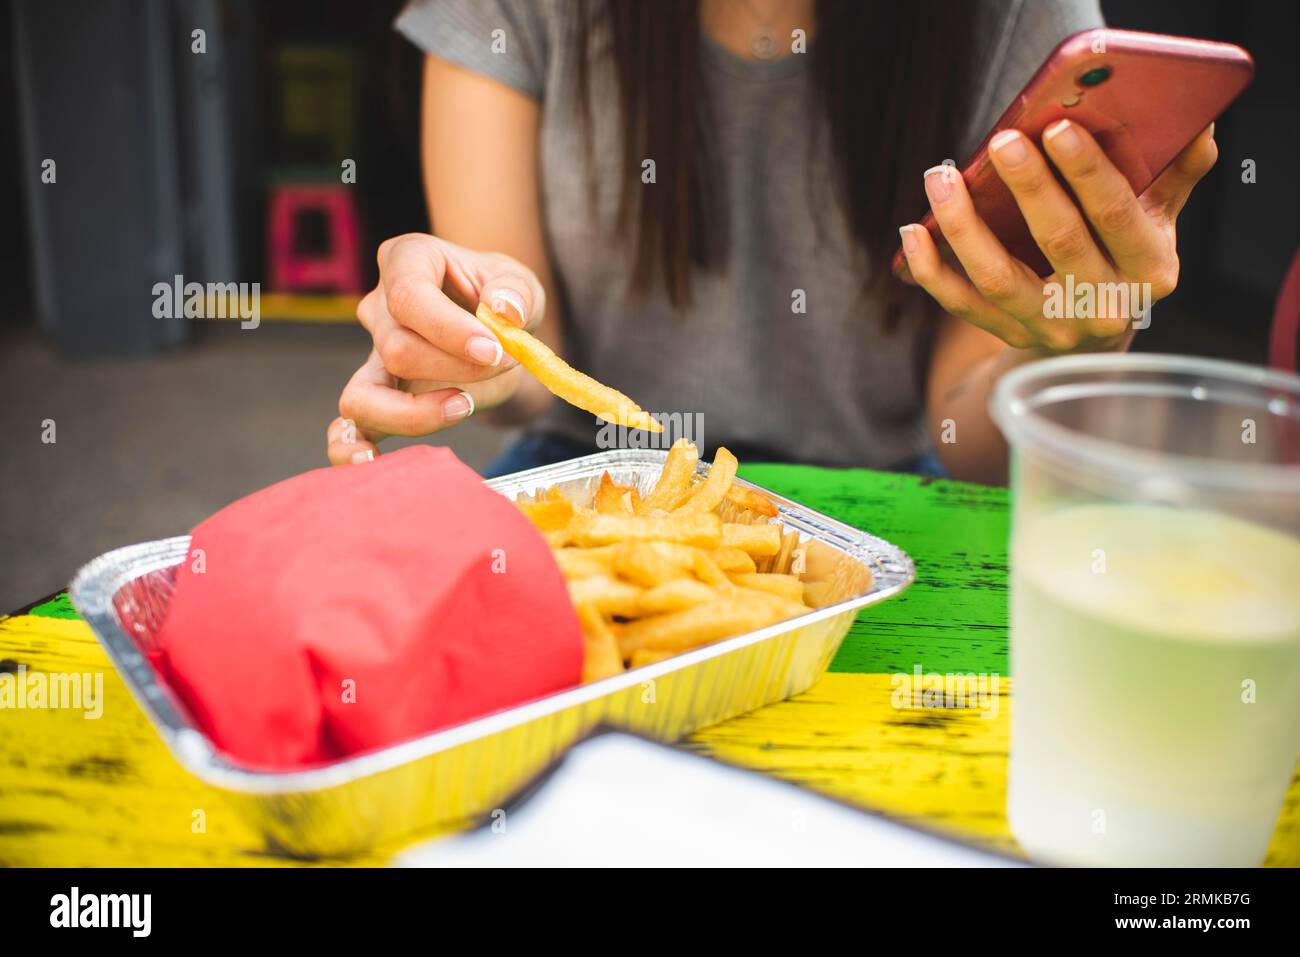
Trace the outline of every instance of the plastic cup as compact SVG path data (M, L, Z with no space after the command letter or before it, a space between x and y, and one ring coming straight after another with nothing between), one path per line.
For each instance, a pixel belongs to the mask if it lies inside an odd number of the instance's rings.
M1300 750L1300 377L1234 363L1164 355L1099 355L1050 359L1017 369L1001 379L990 405L1012 449L1011 629L1012 733L1007 809L1013 832L1030 857L1045 863L1150 866L1252 866L1263 862Z

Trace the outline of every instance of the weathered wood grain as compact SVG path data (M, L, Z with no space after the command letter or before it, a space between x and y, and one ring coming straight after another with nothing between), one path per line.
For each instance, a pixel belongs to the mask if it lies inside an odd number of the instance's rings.
M741 468L742 477L892 542L911 554L917 568L917 582L901 596L862 612L831 667L832 671L856 673L911 672L918 663L926 671L1008 674L1007 609L1007 543L1009 526L1006 490L966 483L931 480L916 476L858 470L834 470L785 465L754 465Z
M103 716L87 720L80 711L62 709L0 710L0 864L10 866L257 866L300 863L268 852L260 840L229 807L221 793L192 777L176 763L130 694L84 621L56 617L27 615L0 619L0 661L5 669L68 673L90 672L103 674ZM387 855L379 855L358 863L381 863ZM196 830L197 811L202 813L203 830Z

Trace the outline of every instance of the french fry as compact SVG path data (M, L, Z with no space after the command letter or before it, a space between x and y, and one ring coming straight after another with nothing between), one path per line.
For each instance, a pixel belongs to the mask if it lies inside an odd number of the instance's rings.
M724 572L733 573L751 573L756 571L755 562L749 554L738 548L722 546L702 549L694 546L680 543L663 541L644 542L645 547L652 549L668 560L687 569L694 569L699 556L703 555Z
M638 542L639 547L653 552L664 559L686 570L692 569L700 549L692 545L678 542L659 540Z
M789 574L734 574L730 576L732 582L742 588L765 592L777 595L789 601L802 604L804 599L804 584L796 577Z
M737 589L744 601L752 601L765 605L772 613L771 623L801 616L812 610L800 601L792 601L768 591L745 589Z
M566 579L573 579L597 577L610 577L612 573L612 545L603 549L588 549L565 547L553 550L553 556Z
M541 532L544 539L553 550L565 547L570 543L570 535L567 529L545 531Z
M616 639L601 613L592 605L578 605L577 611L584 638L584 655L581 682L586 683L622 673L624 669L622 656Z
M776 555L781 549L782 541L781 526L774 524L753 524L725 523L722 528L721 546L741 549L753 557L759 557Z
M733 482L726 494L726 499L739 507L752 511L770 518L775 518L778 514L777 506L760 493L750 488L738 485Z
M737 458L724 447L719 447L707 478L696 487L688 499L675 510L681 514L712 513L723 500L734 479L738 464Z
M684 577L673 580L643 591L637 599L637 615L642 617L676 611L714 600L717 596L715 589L693 578Z
M630 542L618 546L613 561L613 568L619 576L633 583L649 588L686 576L688 572L686 567L673 561L658 550L649 546L657 543Z
M634 668L656 663L674 656L677 652L669 651L656 651L648 649L639 649L631 654L630 667Z
M673 511L690 493L690 483L698 461L698 449L684 437L675 441L666 458L659 480L652 491L643 500L638 509L638 514L646 515L656 510Z
M710 554L698 549L693 567L694 574L703 582L714 587L729 588L732 584Z
M753 558L746 552L736 547L722 546L712 550L709 555L721 570L728 573L754 573L757 568Z
M637 614L637 602L643 590L637 586L611 577L591 577L567 581L567 585L571 601L577 608L588 604L604 615L630 617Z
M626 659L641 649L676 652L763 627L781 618L781 611L774 601L752 600L747 596L726 596L672 613L643 618L625 625L618 637L621 652Z
M657 541L674 542L711 548L722 544L723 524L716 514L703 514L652 516L633 516L592 514L576 516L570 528L573 542L580 546L597 546L629 541Z
M543 513L554 508L558 513L565 507L572 509L572 516L563 527L541 531L542 535L552 549L559 549L573 544L573 533L580 524L596 514L595 510L570 504L557 489L552 488L537 502L531 505L540 506ZM520 508L530 503L520 503ZM558 500L562 500L567 504L563 505Z
M694 566L695 556L701 551L694 546L678 542L662 541L646 541L638 544L642 548L651 551L666 560L684 569L690 570Z
M630 515L635 514L635 502L636 488L629 486L622 486L613 482L608 472L604 472L593 502L596 512L604 514L621 514Z
M516 502L517 506L539 531L557 531L565 528L574 515L574 506L565 498L555 499L548 498L534 502Z
M829 604L829 599L831 588L831 583L827 581L803 582L803 603L812 608L819 608Z
M479 304L476 317L493 332L501 343L503 350L522 365L552 393L566 402L591 413L605 421L629 428L637 428L657 433L663 431L663 426L625 395L572 368L540 340L496 315L484 304Z

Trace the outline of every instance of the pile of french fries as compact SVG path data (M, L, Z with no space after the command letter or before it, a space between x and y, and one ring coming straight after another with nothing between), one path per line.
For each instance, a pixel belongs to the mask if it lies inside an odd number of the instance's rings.
M551 545L581 622L585 645L583 682L591 682L698 647L803 614L822 603L822 582L804 582L797 535L772 522L778 510L765 496L734 482L738 461L726 448L719 448L707 477L696 481L698 450L682 438L671 448L657 485L643 498L635 487L617 485L606 471L589 507L575 503L553 487L516 503Z

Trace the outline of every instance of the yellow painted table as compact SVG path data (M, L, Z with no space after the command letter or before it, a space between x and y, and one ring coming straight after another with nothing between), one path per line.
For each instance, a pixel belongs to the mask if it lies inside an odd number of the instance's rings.
M858 619L828 675L807 693L697 733L685 747L999 850L1016 852L1004 815L1009 716L1006 617L1007 498L1003 490L881 473L786 466L750 466L745 477L900 544L917 560L918 583L902 597L868 610ZM102 719L88 721L79 710L0 710L0 865L279 865L303 863L274 852L237 816L219 792L195 780L174 761L117 676L90 631L61 598L0 620L0 669L65 673L103 672L106 705ZM978 710L892 707L891 675L917 669L927 672L999 675L1002 693L995 718L984 718ZM1271 865L1300 866L1300 787L1294 781L1267 859ZM383 864L397 848L382 847L346 863Z

